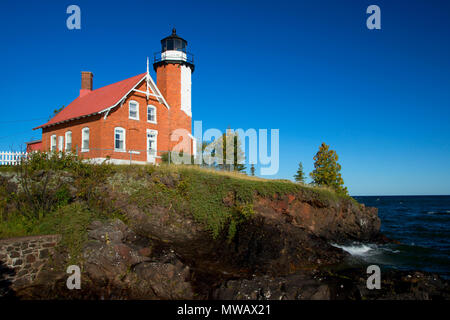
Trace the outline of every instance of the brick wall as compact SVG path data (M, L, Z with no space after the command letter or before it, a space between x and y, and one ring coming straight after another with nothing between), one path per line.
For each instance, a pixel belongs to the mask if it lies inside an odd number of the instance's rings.
M34 236L4 239L0 240L0 282L11 282L13 287L19 287L31 283L43 266L48 260L57 244L60 239L60 235L45 235L41 236Z
M126 130L125 144L127 150L143 150L147 150L147 129L158 130L157 143L157 149L161 151L166 151L178 142L170 142L170 135L172 130L179 128L185 128L190 134L191 130L191 118L187 116L184 112L180 110L179 95L174 88L179 88L179 81L172 80L174 83L167 99L172 108L169 110L152 96L147 103L145 94L136 92L132 92L125 100L122 106L118 106L111 111L105 120L103 115L97 115L60 124L43 129L42 138L42 150L46 151L50 149L50 138L53 134L64 137L66 132L70 130L72 133L72 145L74 149L78 146L79 154L86 158L104 158L109 157L113 159L130 160L130 154L121 152L114 152L114 127L120 127ZM84 127L89 127L90 135L90 141L89 143L90 151L81 153L81 132ZM129 102L133 100L139 103L139 120L129 119ZM156 107L157 119L157 124L147 122L147 105L152 105ZM132 161L147 161L147 152L141 151L140 154L132 154ZM168 77L177 79L179 70L169 67ZM147 89L144 81L137 89L143 91ZM112 149L109 151L105 151L95 150L96 148L101 149ZM185 141L191 145L191 139L183 139Z
M190 133L192 133L192 119L181 110L181 68L180 64L170 63L164 64L157 67L156 71L157 75L157 85L162 94L166 99L171 108L168 120L170 124L171 131L178 129L185 129ZM190 147L191 143L191 139L182 139L181 137L176 141L170 141L170 149L172 150L174 146L178 144L183 140L183 145L187 143ZM188 146L183 146L183 151L184 150L190 150Z

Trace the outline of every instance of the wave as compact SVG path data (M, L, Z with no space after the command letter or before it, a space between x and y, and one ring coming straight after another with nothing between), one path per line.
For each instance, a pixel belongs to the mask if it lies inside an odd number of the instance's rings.
M332 243L333 246L341 249L349 253L353 256L375 256L386 253L396 254L401 252L400 250L388 247L384 245L380 246L375 244L369 244L355 243L348 245L343 245Z
M365 244L340 245L336 244L332 244L333 246L341 249L351 254L352 255L364 255L368 253L370 251L375 249L370 246Z
M447 210L443 211L428 211L425 213L429 214L433 214L444 215L450 214L450 210Z

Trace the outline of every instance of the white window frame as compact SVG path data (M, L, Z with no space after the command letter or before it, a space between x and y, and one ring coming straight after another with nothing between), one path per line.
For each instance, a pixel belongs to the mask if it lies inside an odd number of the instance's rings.
M120 127L115 127L114 130L114 148L115 152L126 152L126 130L124 128ZM116 148L116 130L122 130L123 132L123 149L120 149Z
M134 100L130 100L129 103L129 119L136 120L140 121L139 120L139 104L138 102ZM136 117L131 117L130 111L132 110L130 108L132 103L135 103L136 105L136 113L137 117L135 118Z
M81 140L81 152L87 152L89 151L90 137L90 131L89 127L85 127L82 129ZM88 135L88 140L87 138L88 144L87 148L86 149L84 144L86 131L87 131Z
M67 152L71 152L72 150L72 131L68 130L70 131L66 131L65 136L65 151ZM68 146L69 136L70 134L70 148L68 148Z
M148 105L147 108L147 121L148 123L157 124L157 110L156 106L152 105ZM154 118L155 120L153 121L149 120L148 117L149 113L149 109L153 109L154 114Z
M63 136L59 136L58 139L58 151L63 152L64 150L64 138Z
M50 141L50 151L53 152L57 150L57 138L56 134L52 135L51 134Z

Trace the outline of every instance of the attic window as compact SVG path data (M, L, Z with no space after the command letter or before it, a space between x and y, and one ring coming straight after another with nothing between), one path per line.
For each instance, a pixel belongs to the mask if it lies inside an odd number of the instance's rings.
M130 101L129 104L129 119L138 120L139 120L139 104L135 101Z

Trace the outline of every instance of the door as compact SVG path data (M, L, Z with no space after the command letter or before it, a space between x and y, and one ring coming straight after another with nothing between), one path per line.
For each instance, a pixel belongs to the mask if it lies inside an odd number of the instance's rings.
M157 131L148 129L147 132L147 162L151 163L155 163L156 162L157 150Z

